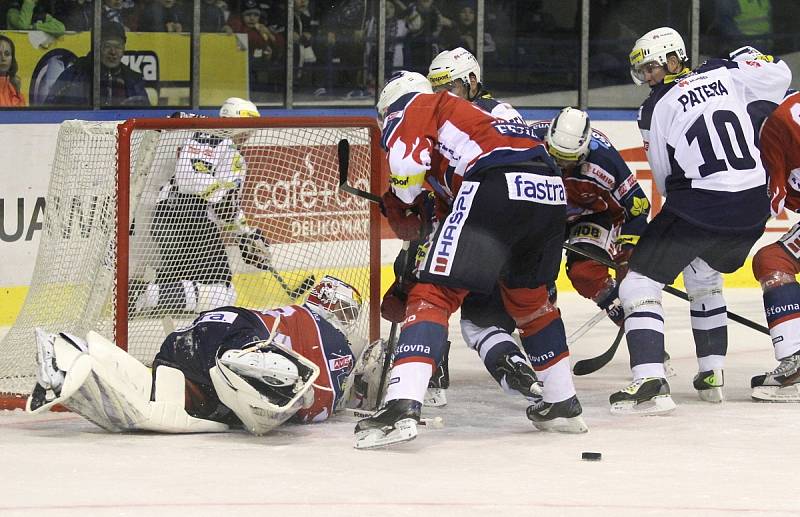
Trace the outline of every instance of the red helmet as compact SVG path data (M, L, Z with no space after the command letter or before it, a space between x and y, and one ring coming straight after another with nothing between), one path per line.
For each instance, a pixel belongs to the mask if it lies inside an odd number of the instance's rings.
M358 318L363 301L360 293L355 287L342 280L326 274L310 292L307 298L306 303L310 308L328 320L333 318L340 323L346 325L353 323Z

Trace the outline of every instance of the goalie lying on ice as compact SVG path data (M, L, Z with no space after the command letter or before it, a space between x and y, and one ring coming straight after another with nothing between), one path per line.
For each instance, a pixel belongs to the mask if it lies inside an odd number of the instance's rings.
M91 332L84 339L64 333L49 333L36 329L38 381L26 405L27 412L38 413L60 404L108 431L117 432L140 430L171 433L218 432L242 426L254 434L263 434L291 418L300 424L323 421L348 400L356 370L361 390L355 404L363 406L367 377L362 373L381 369L357 364L344 331L358 319L362 299L355 287L327 275L310 293L305 303L261 311L229 306L202 313L191 325L168 335L154 359L152 370L97 333ZM375 354L361 354L365 360Z

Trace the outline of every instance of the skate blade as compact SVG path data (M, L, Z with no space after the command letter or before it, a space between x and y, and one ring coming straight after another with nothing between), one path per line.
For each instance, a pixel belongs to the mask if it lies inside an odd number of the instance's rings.
M368 449L379 448L396 444L410 441L416 438L417 434L416 422L412 419L408 418L399 421L394 424L394 428L388 432L376 428L358 432L356 435L356 439L354 447L357 449Z
M720 403L724 401L724 396L723 391L721 387L716 387L697 391L700 400L713 403Z
M673 411L677 407L674 401L670 395L657 396L650 400L639 403L638 404L633 401L627 401L617 402L611 405L611 413L614 415L639 415L641 416L666 414Z
M800 385L794 384L792 385L783 387L777 386L761 386L753 388L751 396L754 401L759 402L795 403L800 402Z
M532 421L533 426L540 431L549 432L554 432L576 434L587 433L589 429L581 415L570 418L564 418L562 417L547 421L542 422Z
M447 403L446 394L446 390L441 388L428 388L423 401L423 405L427 407L444 407Z

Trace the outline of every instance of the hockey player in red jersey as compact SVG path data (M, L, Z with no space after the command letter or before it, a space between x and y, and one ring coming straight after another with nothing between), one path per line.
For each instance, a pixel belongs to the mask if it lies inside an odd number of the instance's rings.
M773 371L751 378L752 398L759 401L782 402L800 402L800 288L796 276L800 270L800 223L795 225L776 242L762 248L754 256L752 265L754 275L762 287L764 307L776 358L780 363ZM792 92L768 117L761 128L759 145L764 165L768 172L772 215L778 215L785 209L800 213L800 93Z
M408 227L423 223L412 209L423 191L423 183L434 181L443 189L446 214L428 241L429 245L418 272L419 282L410 289L405 321L399 337L385 399L387 404L373 416L356 424L356 448L369 448L414 439L427 382L444 353L448 319L470 291L489 293L499 281L505 307L520 330L522 344L543 382L543 401L529 407L527 414L537 428L571 432L586 432L571 375L564 327L557 309L549 302L546 285L555 281L559 267L566 211L566 196L558 168L539 139L532 135L527 125L498 119L450 92L433 93L428 79L417 73L401 72L389 81L381 93L377 108L383 123L382 145L387 152L392 194L383 197L395 206L387 211L391 227Z
M541 398L541 387L533 370L512 336L516 325L511 317L505 312L498 287L490 294L473 292L466 297L461 306L461 333L467 345L478 353L487 370L506 393L513 395L521 394L533 403ZM483 86L480 67L476 58L468 51L462 48L440 52L430 64L428 78L434 92L445 90L467 100L496 117L513 122L524 123L522 116L509 104L495 100ZM402 252L395 262L395 269L399 271L404 267L402 287L395 282L387 292L382 304L382 315L390 321L401 323L405 317L405 308L408 291L414 282L415 261L406 260L406 254ZM432 378L424 400L424 406L442 406L447 403L446 390L449 384L448 358L449 346ZM410 238L409 252L415 258L423 255L430 226L425 225L422 237L414 233ZM428 207L429 195L421 212L433 212ZM395 198L393 194L387 192L387 199L390 204ZM448 194L439 194L446 207Z
M672 28L664 27L648 32L638 40L629 56L633 81L651 86L651 92L640 109L638 122L657 189L667 198L663 209L651 220L630 257L629 272L618 289L625 314L625 328L634 382L610 397L612 414L667 413L675 408L664 373L664 312L661 304L662 288L682 273L689 298L698 367L693 385L702 401L722 402L723 370L727 346L727 320L721 273L732 272L742 266L753 244L762 234L769 212L765 173L756 144L749 107L756 101L780 101L792 77L787 64L749 49L735 52L730 59L711 59L692 71L688 67L688 57L682 37Z
M220 307L200 314L192 324L167 335L152 363L152 370L98 334L90 332L85 340L65 333L49 334L37 329L38 382L26 405L29 412L42 412L58 403L111 432L142 430L173 433L226 431L229 427L243 427L255 434L263 434L291 418L300 423L320 422L328 418L342 403L348 390L345 382L356 361L343 331L358 318L362 298L354 287L335 277L325 276L310 292L305 303L261 311L230 306ZM56 398L46 398L49 390Z

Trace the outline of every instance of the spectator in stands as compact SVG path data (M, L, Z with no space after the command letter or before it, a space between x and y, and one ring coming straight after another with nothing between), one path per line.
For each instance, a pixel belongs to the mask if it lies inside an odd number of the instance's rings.
M227 25L227 15L220 4L219 0L203 0L201 7L201 11L200 28L201 32L232 32L231 28ZM227 4L222 0L221 3L227 7Z
M257 0L245 0L242 4L241 16L232 15L228 22L234 33L245 33L248 37L251 65L251 69L254 65L257 67L262 64L279 60L282 55L284 40L283 36L270 29L262 18L262 12Z
M315 51L313 47L317 30L319 26L319 20L312 11L309 0L294 0L294 33L296 65L298 69L297 78L302 77L302 66L316 63L317 59Z
M37 0L13 0L6 14L8 30L38 30L46 33L54 37L59 37L63 35L65 31L65 27L63 23L52 16L44 5Z
M94 8L92 0L67 0L62 3L61 19L64 19L65 30L80 32L92 30L93 24Z
M405 46L405 39L409 32L407 19L400 16L406 11L406 7L401 1L387 0L385 10L385 39L386 43L385 50L385 79L389 78L397 71L406 69ZM365 67L369 67L376 60L374 56L377 46L377 39L378 21L376 13L372 14L367 23L365 42L366 42Z
M409 28L410 32L407 42L409 54L409 70L417 71L425 75L430 62L440 51L440 37L442 30L453 26L453 21L443 15L433 0L417 0L409 6L410 12L405 15L410 24Z
M138 31L145 32L191 32L192 22L191 14L182 0L154 0L143 8L139 15L138 22Z
M124 0L102 0L102 18L103 22L113 22L118 23L124 26L126 31L136 30L137 28L132 16L133 8L125 5Z
M26 105L26 101L21 89L21 82L18 73L18 64L16 58L15 47L13 41L6 36L0 34L0 107L22 107Z
M125 51L126 37L124 27L117 23L107 22L101 29L101 43L99 53L101 62L100 93L100 106L146 106L150 105L142 75L132 70L121 62ZM90 106L92 99L92 85L93 57L90 53L78 59L69 67L62 72L52 87L45 103L49 105L80 107Z
M464 48L474 55L476 52L477 23L476 25L476 10L473 1L465 1L458 4L454 23L450 27L443 29L440 42L442 47L446 49L461 47ZM484 60L496 51L496 45L492 36L489 32L484 32Z

